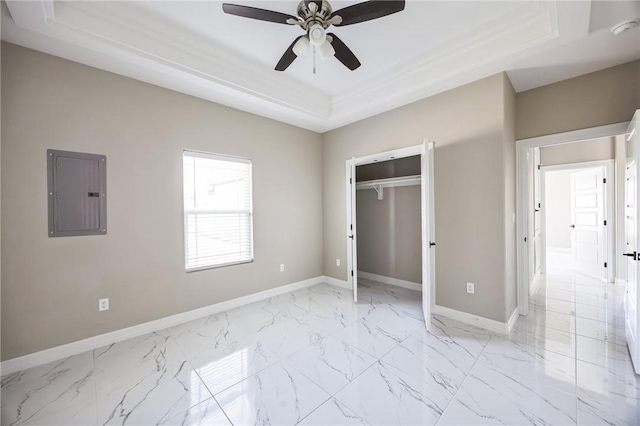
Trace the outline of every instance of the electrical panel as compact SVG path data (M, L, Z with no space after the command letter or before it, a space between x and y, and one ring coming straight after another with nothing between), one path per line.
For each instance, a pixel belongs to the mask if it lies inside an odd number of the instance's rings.
M48 189L49 237L81 236L88 235L101 235L107 233L106 214L107 195L106 190L106 156L92 154L52 150L47 150L48 166Z

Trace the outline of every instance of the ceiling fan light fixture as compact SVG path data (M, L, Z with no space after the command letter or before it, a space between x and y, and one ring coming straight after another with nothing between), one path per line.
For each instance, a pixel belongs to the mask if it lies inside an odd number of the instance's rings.
M335 55L335 51L329 40L326 40L319 48L319 52L321 60L325 60Z
M323 45L326 39L326 33L322 25L318 24L313 24L309 29L308 33L309 39L311 44L315 46L319 46Z
M294 45L292 49L296 56L300 57L304 57L308 54L310 46L310 42L308 38L305 36L299 39Z

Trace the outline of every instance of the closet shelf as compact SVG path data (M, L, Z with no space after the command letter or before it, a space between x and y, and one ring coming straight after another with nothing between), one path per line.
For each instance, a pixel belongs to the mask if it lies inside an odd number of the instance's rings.
M379 189L396 187L417 185L421 185L421 175L414 175L410 176L405 176L393 178L371 180L367 181L357 182L356 187L357 190L371 189Z

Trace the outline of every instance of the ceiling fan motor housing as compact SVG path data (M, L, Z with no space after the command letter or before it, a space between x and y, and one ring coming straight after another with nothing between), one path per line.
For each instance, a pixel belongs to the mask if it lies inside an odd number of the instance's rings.
M297 13L300 19L304 21L303 29L304 27L308 32L314 24L320 24L324 29L328 28L331 24L329 21L333 12L332 8L327 0L317 1L310 1L306 2L302 0L298 6ZM318 7L319 2L321 4L319 8Z

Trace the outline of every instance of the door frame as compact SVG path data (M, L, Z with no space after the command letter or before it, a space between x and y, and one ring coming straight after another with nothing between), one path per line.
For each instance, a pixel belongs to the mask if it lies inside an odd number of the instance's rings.
M352 216L352 195L350 177L351 167L374 163L380 161L385 161L419 155L421 156L421 162L429 161L428 150L433 149L434 143L425 138L422 144L394 150L358 157L353 157L346 161L346 223L347 265L347 280L349 287L353 288L353 277L351 273L354 261L350 238L352 221L353 219L353 232L357 230L356 218ZM432 262L430 271L425 271L428 256L430 256L434 249L430 249L428 241L422 238L422 257L421 261L423 282L422 286L424 299L425 276L428 272L431 278L426 285L429 287L428 295L432 313L435 302L435 262ZM434 240L434 231L429 223L425 223L425 214L434 215L433 194L428 194L424 187L425 177L421 178L421 204L422 208L421 233ZM433 182L433 161L429 163L430 182ZM355 255L357 263L357 249ZM428 327L429 321L426 321Z
M540 249L541 257L541 274L546 274L546 233L546 173L556 171L577 170L603 167L606 181L604 188L604 218L607 222L605 229L606 240L607 268L607 273L606 282L610 283L614 283L616 274L615 241L615 231L617 226L615 214L615 186L617 183L615 177L615 159L603 160L573 163L569 163L547 166L541 165L540 170L541 204L541 245Z
M517 243L516 247L517 277L517 302L520 315L528 315L529 289L529 246L526 240L531 212L528 201L530 196L527 179L527 152L532 148L556 145L606 137L611 137L626 133L629 122L613 124L525 139L516 140L516 214L517 220L516 227Z

